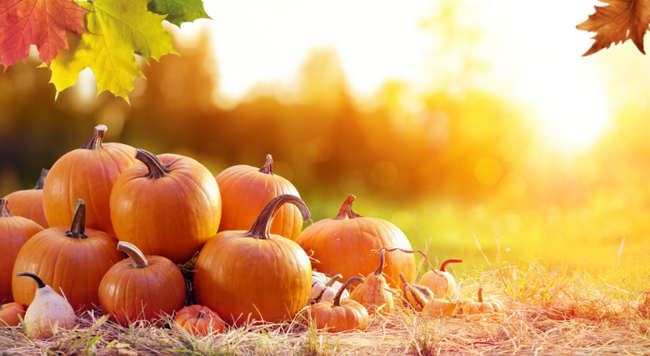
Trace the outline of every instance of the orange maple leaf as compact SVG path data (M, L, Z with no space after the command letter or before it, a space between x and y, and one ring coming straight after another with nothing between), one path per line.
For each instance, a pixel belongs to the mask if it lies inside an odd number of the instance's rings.
M86 33L84 17L87 12L72 0L0 0L0 62L5 68L27 58L31 44L35 44L39 52L39 57L49 66L51 62L57 55L59 50L68 48L66 33L68 31L78 34Z
M596 40L591 47L583 56L587 56L597 52L604 48L609 48L612 43L615 44L631 39L641 53L645 54L643 42L643 38L650 23L650 0L598 0L609 5L607 6L595 6L596 12L589 16L588 20L576 26L579 30L583 30L598 33L592 38Z

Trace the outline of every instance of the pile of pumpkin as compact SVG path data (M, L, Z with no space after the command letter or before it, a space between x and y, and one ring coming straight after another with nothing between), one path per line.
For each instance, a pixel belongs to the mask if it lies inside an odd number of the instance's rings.
M430 315L447 315L504 311L500 302L483 300L479 289L478 300L459 302L455 280L445 269L446 264L460 260L447 260L439 270L428 271L415 285L415 261L407 238L396 226L382 219L362 216L351 211L355 196L349 195L335 218L318 221L302 230L303 221L309 219L310 213L294 186L287 180L273 173L270 154L261 170L244 164L227 168L215 178L205 167L192 158L173 154L156 155L119 143L102 143L106 126L98 125L85 145L62 156L49 171L44 170L35 189L13 192L0 201L0 325L17 325L23 319L28 337L49 338L60 328L69 329L75 325L76 314L99 309L114 322L124 325L140 320L156 321L170 314L174 319L174 327L201 334L223 331L225 324L240 326L252 320L281 321L303 313L321 329L336 331L367 328L369 313L394 313L396 301ZM190 293L197 304L186 306L186 281L178 266L196 257ZM353 289L353 282L363 282Z

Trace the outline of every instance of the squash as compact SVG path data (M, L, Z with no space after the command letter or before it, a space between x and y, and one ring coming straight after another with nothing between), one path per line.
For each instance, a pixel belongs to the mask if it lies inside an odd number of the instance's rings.
M426 272L421 278L418 284L426 286L433 292L436 298L445 298L445 297L457 299L459 291L455 280L451 274L446 271L446 266L451 263L462 263L462 260L458 259L450 259L443 262L439 270L431 270Z
M16 259L21 248L33 235L43 230L41 226L35 222L26 218L18 216L13 216L8 207L9 203L7 199L0 199L0 303L6 303L14 301L12 290L12 273Z
M288 318L293 318L306 304L312 280L310 259L295 241L269 233L271 221L282 205L288 203L298 206L304 219L310 218L309 211L301 199L293 195L280 195L269 202L255 221L249 231L222 231L208 241L200 252L194 268L196 272L193 278L193 286L195 301L199 304L207 306L219 314L228 324L240 326L245 324L248 318L273 322Z
M465 315L468 314L500 313L503 313L505 308L501 302L495 299L489 298L483 298L482 292L483 288L481 285L478 290L476 299L466 299L461 302L462 313Z
M355 288L351 293L350 298L362 304L370 313L374 313L378 312L386 314L393 314L395 311L394 298L385 279L382 275L382 271L385 259L385 249L380 249L380 259L379 264L375 272L368 275L365 280L365 283Z
M214 334L222 333L224 330L225 324L218 314L213 311L210 308L195 304L182 308L174 317L174 329L178 332L181 328L193 335L199 335L206 336L211 333Z
M316 271L312 271L312 284L308 300L306 305L311 305L321 301L332 301L336 293L342 284L339 282L337 282L342 276L338 274L332 277L325 282L318 280L314 277L314 273L318 273ZM342 297L343 298L349 297L349 292L345 291Z
M16 326L20 324L20 318L24 319L25 311L24 307L20 304L15 302L11 302L1 305L0 306L0 326Z
M246 230L250 227L266 204L279 195L288 194L300 197L299 193L290 181L278 175L273 173L273 159L269 153L266 158L266 164L260 169L246 165L238 165L227 168L215 177L220 189L223 206L222 219L219 231L236 230ZM299 209L292 205L285 205L278 212L272 222L270 233L288 238L294 241L298 239L302 230L302 218Z
M410 284L407 282L402 274L400 274L400 286L401 292L402 302L405 307L410 307L417 311L422 311L426 304L430 302L434 297L433 293L428 287L420 285L414 284Z
M144 256L137 247L127 242L121 241L117 244L117 249L127 254L130 258L118 262L106 272L99 285L99 300L103 313L109 316L111 320L125 326L137 320L156 321L166 315L170 315L183 308L185 302L186 290L184 277L178 267L170 260L161 256Z
M73 219L73 210L77 199L83 199L88 205L86 220L86 226L115 236L109 208L110 195L114 184L123 171L135 162L135 148L119 143L103 143L103 138L107 127L103 125L97 125L90 140L79 149L68 152L57 160L51 168L45 181L43 189L43 204L45 215L51 227L70 226Z
M58 328L71 329L76 324L76 318L72 307L67 300L58 294L49 286L44 283L37 275L27 272L22 273L18 273L17 276L27 276L32 278L36 281L38 288L34 299L26 311L24 319L27 336L33 339L46 339L54 336L57 332Z
M124 171L117 180L110 197L110 214L117 238L135 245L146 255L163 256L178 264L188 261L196 254L206 241L217 233L221 216L221 201L219 188L210 171L194 159L180 155L168 154L157 156L143 150L137 150L136 157L139 161Z
M15 301L25 306L31 305L38 289L30 280L15 276L19 272L30 272L37 275L57 292L63 293L75 311L95 310L99 305L98 292L99 285L105 273L116 263L124 259L124 254L116 250L118 242L116 238L103 232L90 228L85 228L86 206L83 200L79 199L75 207L73 221L70 227L55 227L43 230L28 240L17 255L13 271L12 288Z
M458 301L452 301L447 299L435 298L429 301L422 310L423 314L430 316L453 316L457 314L460 308L461 303Z
M373 256L372 251L385 247L389 248L393 247L410 250L412 246L401 230L391 223L382 219L361 216L352 211L352 205L356 198L352 195L348 195L337 216L331 219L325 219L308 226L302 233L298 242L308 255L318 261L313 263L313 268L327 274L342 274L344 281L353 276L366 276L376 270L379 260L379 256ZM399 274L403 273L407 281L411 282L415 279L416 266L414 256L410 254L395 253L385 256L386 263L382 270L389 286L396 288L398 284Z
M364 330L368 327L369 321L369 315L365 307L356 301L350 298L341 301L341 294L352 282L364 282L364 279L360 277L352 277L344 283L335 296L334 301L322 301L311 306L308 312L308 319L313 322L318 330L324 330L328 332L346 332L356 330Z
M9 202L9 208L15 216L20 216L31 220L39 224L44 228L49 228L50 226L46 219L43 204L43 187L45 179L48 173L47 169L41 169L41 175L34 189L20 190L9 194L5 197Z

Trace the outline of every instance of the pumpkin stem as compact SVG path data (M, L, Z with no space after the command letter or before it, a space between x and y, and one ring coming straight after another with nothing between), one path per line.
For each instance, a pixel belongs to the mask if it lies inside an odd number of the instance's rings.
M23 272L21 273L17 273L17 276L27 276L32 278L37 282L39 290L41 288L47 287L46 286L46 285L39 276L29 272Z
M356 198L353 194L349 194L339 211L338 215L333 218L333 220L342 220L358 218L363 217L362 215L357 214L352 211L352 206Z
M274 162L272 158L271 154L267 154L266 158L266 162L264 166L259 169L259 172L267 174L273 175L272 167Z
M142 268L146 268L149 264L143 253L134 245L130 243L123 241L118 242L117 250L121 251L127 254L131 259L131 267L140 269Z
M4 198L0 199L0 209L1 207L0 213L0 217L13 217L8 207L8 200Z
M105 133L107 129L107 125L98 125L94 127L94 131L92 137L82 147L82 149L87 149L92 150L103 149L102 141Z
M379 265L376 270L375 273L375 275L380 276L382 273L384 263L385 259L385 251L384 249L380 249L380 258Z
M478 299L477 299L479 303L482 303L483 302L483 298L482 293L483 287L481 286L479 286L478 293Z
M351 283L358 282L365 283L365 279L360 277L351 277L344 283L343 284L337 292L334 298L332 308L339 307L340 305L340 300L343 293L346 289Z
M137 149L135 158L143 162L148 168L148 173L143 176L150 178L157 179L163 177L170 173L169 166L164 164L160 159L153 154L145 150Z
M199 319L204 318L204 311L201 309L200 309L196 318Z
M41 174L39 179L34 189L35 190L42 190L44 186L44 182L49 170L43 168L41 171Z
M330 279L328 281L325 285L327 287L332 287L335 282L339 279L343 277L342 276L341 274L337 274Z
M261 239L267 239L271 238L270 229L273 218L284 203L291 203L297 206L301 213L305 222L310 217L310 213L304 202L299 197L288 194L284 194L273 199L265 206L256 219L251 228L245 235L251 237Z
M439 271L444 272L446 272L446 266L451 263L460 263L464 262L460 259L449 259L445 261L444 261L441 266L439 270Z
M78 199L75 206L73 215L73 219L70 230L66 231L66 236L75 238L80 239L84 239L88 237L88 236L84 234L85 230L86 211L86 207L85 203L83 199Z
M400 272L400 275L401 289L403 289L407 286L410 284L406 281L404 275L403 277L403 273Z

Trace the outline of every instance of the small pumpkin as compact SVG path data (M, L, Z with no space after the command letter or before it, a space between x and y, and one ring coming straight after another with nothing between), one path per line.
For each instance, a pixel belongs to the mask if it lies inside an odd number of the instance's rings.
M38 288L33 301L26 310L24 319L27 336L33 339L46 339L54 336L58 328L69 329L75 326L76 320L75 315L72 307L68 301L57 293L49 286L44 283L37 275L27 272L22 273L18 273L17 276L26 276L30 277L36 281Z
M462 301L462 314L473 314L496 313L504 313L504 308L503 304L499 301L495 299L489 298L483 298L482 292L483 288L481 285L478 290L476 299L467 299Z
M15 262L20 250L27 241L35 234L42 231L43 227L33 221L23 217L13 215L8 207L9 203L7 199L4 198L0 200L0 252L1 256L0 261L0 303L6 303L14 301L12 290L12 274Z
M48 173L47 169L41 169L41 175L34 189L20 190L9 194L5 197L9 202L9 208L15 216L21 216L36 222L44 228L49 228L50 226L46 219L43 204L43 187L45 179Z
M455 280L451 274L446 271L446 266L451 263L462 263L462 260L458 259L450 259L443 262L439 270L431 270L426 272L421 278L418 284L426 286L433 292L436 298L445 298L445 297L457 299L459 291Z
M186 292L185 281L179 268L170 260L161 256L144 256L137 247L127 242L120 241L117 246L118 250L126 253L130 258L118 262L106 272L99 285L99 300L103 313L110 316L111 320L125 326L136 320L146 320L153 321L157 320L165 314L170 315L184 307Z
M432 316L452 316L457 314L460 308L460 302L456 301L455 302L447 299L435 298L428 302L425 306L422 311L425 315Z
M20 324L20 318L24 319L25 311L24 307L20 304L15 302L11 302L1 305L0 306L0 326L16 326Z
M379 264L375 272L368 275L364 284L357 287L351 293L350 298L362 304L370 313L381 312L379 313L391 314L395 312L394 298L385 279L382 275L382 271L385 259L385 249L380 249L380 259Z
M205 306L195 304L182 308L174 317L174 328L178 331L179 328L183 329L193 335L201 335L206 336L211 333L213 334L222 333L225 327L225 323L220 316L209 308Z
M357 330L363 331L368 327L369 321L369 315L365 307L356 301L350 298L341 301L342 292L352 283L357 282L363 283L364 279L360 277L352 277L344 283L335 296L332 302L326 301L322 301L311 306L308 313L309 320L315 323L317 329L332 332L343 332Z
M400 286L401 292L402 302L405 307L411 307L417 311L422 311L426 304L430 302L434 298L434 294L428 287L416 284L409 284L406 280L402 274L400 274Z
M312 270L312 284L307 304L311 305L321 301L332 301L336 293L340 288L342 284L338 281L342 276L338 274L328 279L324 282L319 280L315 277L315 273L320 273ZM349 292L345 291L344 290L342 298L349 297Z

